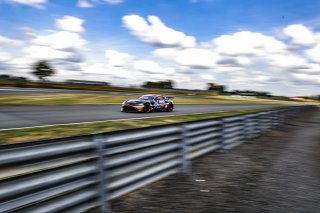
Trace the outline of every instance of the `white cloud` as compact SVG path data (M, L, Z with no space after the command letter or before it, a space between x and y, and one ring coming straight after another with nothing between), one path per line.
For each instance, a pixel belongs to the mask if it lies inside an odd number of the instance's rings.
M193 47L196 43L196 39L192 36L188 36L183 33L175 30L168 27L161 21L159 17L155 16L148 16L148 19L146 20L140 16L136 15L128 15L123 17L123 22L124 26L130 30L132 34L136 36L140 40L143 42L154 45L165 46L188 47Z
M12 45L17 46L22 44L22 41L18 40L5 37L0 35L0 46L3 45Z
M27 53L27 57L33 59L47 59L51 60L64 59L71 57L71 53L69 52L58 50L55 49L51 47L45 46L30 46L28 47L23 49L23 51L26 55Z
M240 57L235 57L236 62L240 65L244 66L249 65L251 65L253 62L252 58L243 56L238 56Z
M131 54L121 52L114 50L106 50L105 53L105 55L108 61L108 65L110 66L121 67L127 64L131 61L132 56L129 55Z
M306 55L312 60L319 63L320 61L320 46L319 44L314 47L305 51Z
M174 48L161 48L153 51L153 54L163 59L174 61L180 65L186 66L190 68L210 69L215 72L229 72L242 70L246 67L254 66L260 64L271 65L275 67L288 68L302 66L306 64L306 59L288 51L287 45L283 42L278 40L271 36L269 36L259 33L247 31L242 31L229 35L223 35L216 38L212 39L212 46L207 43L200 48L186 48L182 50Z
M56 25L59 29L72 32L79 33L83 32L84 30L83 26L84 20L81 19L76 17L70 16L64 16L63 18L59 19L56 20Z
M120 4L124 2L124 0L78 0L77 5L79 7L86 8L90 8L94 6L94 4L101 3L105 3L109 4L114 5Z
M308 36L303 40L304 36L298 35L289 41L286 38L278 39L272 36L256 32L246 31L242 31L227 35L223 35L213 38L211 42L200 42L199 47L175 48L160 48L153 51L153 55L162 59L175 63L178 68L182 66L183 68L182 76L188 76L197 73L199 77L196 83L194 80L180 85L187 85L191 88L198 87L214 77L218 76L216 80L225 84L230 88L272 91L281 94L298 93L296 85L303 85L307 88L318 85L319 87L320 65L320 45L316 45L320 40L320 34L316 32L310 31ZM289 27L283 29L288 35L294 35ZM213 73L213 77L209 75L206 69ZM262 70L259 72L251 71L257 69ZM140 24L141 29L146 25ZM304 89L304 93L308 91L308 89ZM314 88L309 90L314 92Z
M311 83L318 84L319 87L320 81L320 74L316 75L311 75L304 73L295 73L291 75L296 79L300 81L300 85L302 83L309 84Z
M77 2L77 6L83 8L89 8L93 7L93 4L86 0L80 0Z
M301 45L311 45L316 43L316 35L308 28L303 25L299 24L294 24L296 25L290 25L283 29L283 33L287 36L291 38L293 43Z
M180 49L168 48L161 48L163 49L158 49L153 52L153 54L161 58L174 60L176 62L180 65L187 66L193 68L198 68L209 69L215 67L218 60L220 59L218 55L214 52L210 50L201 48L190 48L179 50Z
M316 74L320 75L320 64L315 64L309 63L311 64L308 64L303 67L298 68L294 70L294 72L298 72L308 74Z
M7 54L9 53L3 52L0 51L0 72L4 70L7 70L11 68L10 63L10 62L12 59L11 55Z
M212 41L215 51L221 54L235 56L243 55L256 56L262 56L268 54L284 52L286 47L286 45L282 42L277 40L273 37L254 32L246 31L242 31L229 35L223 35L217 38L214 38Z
M148 73L155 74L159 73L166 74L171 74L175 73L175 69L171 67L162 67L157 63L153 61L149 60L138 60L133 62L133 69L140 71L142 71Z
M178 49L172 48L160 48L155 50L154 49L153 54L156 56L160 57L164 59L167 59L172 60L178 56L178 51L179 53Z
M29 73L30 69L30 65L35 62L29 58L25 57L14 57L16 58L12 58L12 60L8 61L8 65L9 64L16 69L15 70L15 71L20 72L28 71Z
M107 78L114 80L117 80L114 78L121 78L120 80L121 82L121 79L130 79L134 78L134 75L132 75L132 72L127 69L125 69L121 67L112 67L107 64L103 63L95 63L91 64L85 64L81 66L82 71L86 74L91 75L99 75L100 77L104 76Z
M87 42L85 39L83 39L79 33L68 31L64 31L45 30L44 33L39 33L34 30L32 32L28 31L31 29L26 28L25 32L28 37L24 42L24 44L21 50L21 56L15 57L11 59L8 63L14 67L19 71L29 70L31 64L36 62L38 60L49 60L57 69L61 70L65 70L76 71L80 70L80 65L84 60L82 53L86 49L85 46ZM80 31L76 30L72 29L72 31Z
M242 70L246 67L254 66L260 64L271 65L277 67L288 68L302 66L306 63L305 59L288 51L287 46L284 42L278 40L273 37L258 33L247 31L243 31L228 35L223 35L216 38L212 39L212 45L202 45L201 48L187 48L183 49L173 48L161 48L152 52L155 56L175 62L179 65L186 66L192 69L209 69L215 72L229 72Z
M44 35L35 35L31 42L33 44L46 46L50 46L55 49L66 49L77 48L81 48L86 44L86 40L83 39L79 34L71 32L65 31L57 31L59 32L54 32L50 34Z
M4 52L0 52L0 62L4 62L10 60L11 58L11 57L8 53Z
M215 53L209 50L197 48L188 48L190 49L186 49L179 51L177 56L176 61L181 65L187 66L195 68L204 68L206 69L215 67L216 64L219 58L219 56Z
M89 64L85 63L81 65L81 70L86 74L107 74L107 67L105 63L99 63Z
M315 64L309 63L311 64L308 64L304 67L298 69L292 70L291 75L291 81L294 85L305 86L305 88L307 88L313 85L317 87L316 90L319 90L320 80L320 66L319 64Z
M277 80L270 76L265 74L262 72L240 72L236 74L238 75L234 75L226 81L228 82L232 85L245 85L247 89L248 88L256 86L261 87L273 82L273 81Z
M173 81L179 83L184 83L183 85L184 85L182 88L187 88L185 87L185 83L190 83L191 82L194 80L190 77L185 75L178 75L173 78L169 78L171 79L175 80Z
M218 82L226 85L230 88L275 91L279 84L283 88L298 84L309 88L309 85L318 86L320 81L320 56L319 33L311 30L303 33L310 36L303 41L304 36L293 34L295 29L289 26L282 30L288 36L280 38L256 32L244 31L218 36L209 41L204 41L196 44L196 38L167 27L157 16L149 16L147 20L137 15L123 16L123 23L139 40L149 44L161 46L153 51L153 55L143 55L139 51L136 55L111 49L104 49L111 45L98 45L92 40L89 46L81 33L85 31L82 19L70 16L65 16L55 22L56 29L39 31L28 28L24 28L27 37L22 41L0 35L0 69L10 72L25 73L30 72L30 65L36 61L42 59L48 60L59 70L57 79L75 78L80 79L108 81L122 86L134 84L138 85L147 80L154 81L173 79L179 88L191 88L196 89L205 88L207 82ZM21 45L21 57L13 47ZM82 3L87 2L93 7L96 2L82 0ZM278 93L290 93L289 89ZM81 54L89 55L85 60ZM262 70L257 73L253 70Z
M219 66L211 70L214 72L226 73L228 72L232 73L240 71L244 71L245 69L245 68L237 66Z
M209 81L215 80L215 77L211 75L207 74L204 74L200 75L201 78L205 80L211 80Z
M6 0L7 2L16 4L20 4L34 7L39 9L43 9L44 8L44 4L48 1L46 0Z
M307 60L304 58L294 54L271 54L266 58L267 60L267 62L276 67L287 68L293 68L302 67L306 65L307 64Z
M149 60L133 60L133 57L127 53L120 52L115 50L107 50L105 56L106 54L107 62L105 63L100 63L90 64L84 63L81 67L82 71L87 75L94 76L92 75L104 76L103 79L112 79L112 83L117 84L130 83L135 82L135 84L142 84L147 79L151 81L166 80L171 78L176 75L174 68L170 67L164 67L153 61ZM187 79L183 77L184 78L179 79L183 81Z
M79 63L83 60L81 52L83 51L87 41L81 37L80 32L84 31L82 26L83 20L75 17L69 16L65 16L61 19L56 19L56 26L63 31L52 31L52 30L45 34L29 33L30 38L29 42L29 46L23 49L26 58L30 58L34 60L44 59L51 60L58 60L60 64L64 61L63 63L69 62L74 63Z

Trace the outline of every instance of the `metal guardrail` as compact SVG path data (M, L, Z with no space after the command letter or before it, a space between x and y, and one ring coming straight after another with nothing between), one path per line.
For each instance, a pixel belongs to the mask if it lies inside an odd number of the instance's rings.
M179 171L190 171L192 160L219 149L229 149L242 143L251 138L256 136L269 129L285 122L289 117L307 109L312 106L300 106L285 109L234 116L170 125L160 126L156 128L145 128L133 130L61 139L0 146L0 212L35 213L77 213L95 209L95 212L110 212L109 204L111 200Z

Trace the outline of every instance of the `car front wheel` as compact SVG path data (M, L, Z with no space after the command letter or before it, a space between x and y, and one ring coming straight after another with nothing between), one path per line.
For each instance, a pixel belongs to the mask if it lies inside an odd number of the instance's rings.
M146 113L150 112L150 105L148 104L146 104L143 109L143 112Z
M168 112L172 112L174 107L173 104L169 104L166 110Z

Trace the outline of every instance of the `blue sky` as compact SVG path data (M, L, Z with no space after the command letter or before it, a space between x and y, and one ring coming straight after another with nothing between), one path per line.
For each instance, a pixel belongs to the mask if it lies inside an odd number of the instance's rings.
M204 89L209 81L226 85L230 89L248 89L266 91L279 95L311 95L319 93L320 83L320 1L316 0L270 0L266 1L250 0L84 0L67 1L62 0L0 0L0 73L30 77L30 66L38 60L45 59L50 61L59 72L51 80L77 79L100 80L123 86L138 85L147 80L156 81L170 79L174 80L178 88Z

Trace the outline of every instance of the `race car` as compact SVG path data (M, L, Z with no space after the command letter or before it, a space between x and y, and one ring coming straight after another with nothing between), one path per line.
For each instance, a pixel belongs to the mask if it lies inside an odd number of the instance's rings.
M122 103L121 110L123 112L142 112L147 113L153 111L161 111L172 112L174 108L173 97L166 97L162 95L158 95L151 94L147 95L144 95L137 99L133 100L127 100Z

